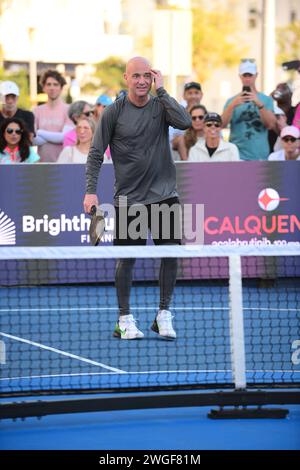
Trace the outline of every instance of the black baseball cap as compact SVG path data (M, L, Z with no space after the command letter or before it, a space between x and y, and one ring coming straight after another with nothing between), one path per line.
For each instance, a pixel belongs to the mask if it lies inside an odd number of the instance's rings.
M196 82L191 81L193 82L189 82L184 85L184 91L194 88L200 91L202 91L202 89L200 83Z
M216 122L222 124L222 120L221 116L218 113L210 112L206 114L204 118L204 123L211 122Z

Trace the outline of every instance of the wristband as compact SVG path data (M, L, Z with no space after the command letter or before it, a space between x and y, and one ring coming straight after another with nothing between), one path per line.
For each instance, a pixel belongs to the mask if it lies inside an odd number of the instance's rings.
M259 106L257 106L259 110L263 109L264 108L264 104L263 104Z

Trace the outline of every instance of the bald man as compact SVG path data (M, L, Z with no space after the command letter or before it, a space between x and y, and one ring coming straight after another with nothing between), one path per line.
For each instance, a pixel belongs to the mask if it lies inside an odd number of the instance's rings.
M90 213L92 206L100 205L96 193L98 178L105 150L109 144L115 171L115 192L114 196L115 214L115 227L114 246L146 245L149 228L155 245L182 243L179 224L180 218L179 212L180 208L176 184L176 170L171 156L168 135L169 126L187 130L191 125L191 118L184 108L168 95L163 86L163 78L161 72L152 68L148 61L142 57L133 57L127 64L124 76L129 92L106 108L98 125L88 157L86 169L86 194L84 200L85 213ZM136 321L130 311L129 300L135 259L123 259L118 261L116 269L116 285L119 308L119 318L115 326L114 336L123 339L139 339L145 336L136 326ZM168 339L176 339L176 333L172 324L172 317L169 307L176 280L177 266L177 259L162 259L159 278L160 290L160 302L159 309L151 328L162 337ZM161 217L150 218L156 208L160 210L169 209ZM156 91L156 96L149 94L153 83ZM141 224L133 223L137 219L141 220L141 213L145 216Z

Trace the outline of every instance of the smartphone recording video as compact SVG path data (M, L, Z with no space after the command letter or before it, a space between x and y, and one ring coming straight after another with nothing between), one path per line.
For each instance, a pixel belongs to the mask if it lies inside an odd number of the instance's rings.
M249 86L244 85L242 89L243 95L249 93L251 93L251 87Z

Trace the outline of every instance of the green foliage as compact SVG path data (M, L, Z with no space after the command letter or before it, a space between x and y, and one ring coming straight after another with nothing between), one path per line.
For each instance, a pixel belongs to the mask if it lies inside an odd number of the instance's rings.
M30 109L31 106L29 94L29 86L28 81L27 74L25 70L20 70L16 72L9 72L4 70L3 65L3 48L1 44L0 45L0 82L8 80L15 82L19 87L20 91L20 95L18 101L18 107L26 109ZM4 11L10 7L12 3L12 0L0 0L0 17Z
M221 67L231 67L237 65L241 57L247 55L247 47L241 43L238 37L239 31L237 19L232 14L229 10L216 6L207 11L202 5L197 8L193 8L192 12L193 16L193 67L197 74L198 80L202 83L209 79L214 70Z
M292 23L285 27L277 28L277 43L278 47L277 64L280 65L284 62L294 60L300 60L300 20Z
M135 50L139 51L139 55L146 57L151 61L153 50L153 40L152 35L147 35L149 36L144 36L140 38L139 39L136 43L136 45Z
M95 64L95 71L94 76L95 82L99 82L99 87L94 83L89 83L84 86L83 91L88 92L106 93L110 95L118 94L119 90L125 87L125 83L123 77L125 69L125 62L121 59L117 57L110 57L99 63Z
M284 62L295 60L300 60L300 21L291 23L287 26L276 29L277 37L276 35L278 49L278 53L276 59L277 64L280 65ZM298 74L296 71L289 71L288 74L290 80L296 79Z
M8 80L15 82L18 86L20 90L20 95L18 101L18 107L31 110L31 106L29 92L29 87L27 73L25 70L20 70L17 72L10 72L6 71L2 68L0 68L0 82Z

